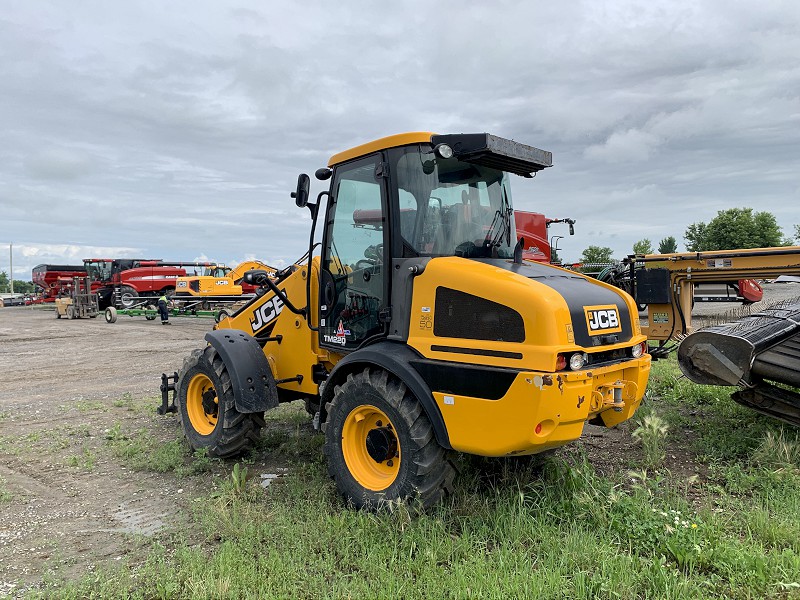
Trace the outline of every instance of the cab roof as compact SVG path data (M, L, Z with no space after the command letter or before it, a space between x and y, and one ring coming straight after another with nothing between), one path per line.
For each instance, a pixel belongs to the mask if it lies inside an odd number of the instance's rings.
M385 137L356 146L350 149L336 154L331 157L328 163L329 167L379 151L390 148L419 143L430 143L431 137L436 134L430 132L408 132Z
M521 143L486 133L440 135L429 132L409 132L390 136L360 145L332 156L327 164L330 167L381 151L386 149L424 143L442 147L449 146L453 155L460 160L481 165L527 177L531 177L538 171L552 166L552 153Z

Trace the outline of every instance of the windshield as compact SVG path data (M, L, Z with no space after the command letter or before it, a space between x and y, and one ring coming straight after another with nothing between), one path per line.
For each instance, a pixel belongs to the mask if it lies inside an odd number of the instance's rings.
M516 241L510 190L507 174L499 170L460 161L454 158L444 159L435 155L429 146L399 148L394 154L394 164L398 191L401 231L405 246L418 255L435 256L461 256L471 258L512 258Z
M107 281L111 279L111 272L112 268L111 261L85 261L84 264L89 278L93 281Z

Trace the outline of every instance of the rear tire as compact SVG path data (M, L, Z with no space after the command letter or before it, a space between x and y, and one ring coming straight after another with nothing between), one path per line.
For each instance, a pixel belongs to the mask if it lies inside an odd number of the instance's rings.
M55 312L55 318L57 319L61 319L62 316L60 312L59 313L59 309L56 305Z
M326 438L324 450L328 460L328 471L343 498L354 507L374 510L387 503L399 501L418 502L421 508L428 509L452 492L455 470L447 456L447 451L438 444L431 423L419 402L402 383L383 370L366 368L362 372L348 375L346 381L336 388L332 402L327 404Z
M204 349L195 351L185 360L178 377L176 400L177 409L184 433L192 449L206 448L209 456L224 458L236 455L253 448L259 437L260 430L265 424L262 413L241 413L236 410L231 379L223 360L211 345Z

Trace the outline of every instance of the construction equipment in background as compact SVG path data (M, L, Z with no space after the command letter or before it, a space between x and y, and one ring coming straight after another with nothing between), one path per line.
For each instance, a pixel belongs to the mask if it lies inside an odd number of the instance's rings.
M693 284L692 303L699 302L739 302L743 304L749 304L761 301L763 294L763 290L758 282L752 279L743 279L739 280L724 280ZM567 268L578 270L583 273L620 288L635 296L635 270L643 267L642 263L637 262L635 258L629 256L628 259L608 264L586 264L586 263L567 265ZM637 297L637 306L640 312L647 310L647 304ZM630 268L633 263L634 269Z
M696 284L716 284L749 279L773 279L779 275L800 273L800 246L646 255L631 255L625 260L635 281L635 296L637 301L648 305L648 326L642 329L648 339L664 342L686 336L693 331L691 312Z
M694 285L693 298L695 302L739 302L743 304L751 304L759 302L763 299L763 289L759 283L753 279L742 279L735 282L703 283Z
M564 236L555 236L549 237L549 227L553 224L564 223L569 225L569 235L575 235L574 225L576 221L570 218L558 219L547 218L544 214L534 212L515 210L514 215L517 231L517 236L523 238L523 259L546 263L561 264L561 261L557 254L557 241Z
M427 508L451 491L455 471L447 455L452 450L486 456L521 456L547 451L579 438L587 422L611 428L633 416L646 390L650 361L633 300L627 293L577 273L522 259L523 243L515 234L509 175L529 177L552 164L551 153L487 134L438 135L416 132L379 139L335 155L315 176L332 184L309 203L310 177L301 173L294 196L297 206L310 208L312 218L307 262L274 272L248 270L245 281L262 286L264 292L206 334L206 346L190 354L177 376L162 375L162 390L174 390L176 408L190 446L224 458L252 448L264 423L264 412L283 402L302 399L324 436L328 470L344 500L356 507L376 507L386 502L415 501ZM324 207L321 256L313 257L315 226Z
M274 273L278 270L258 260L249 260L241 263L232 269L224 265L218 265L206 268L202 275L187 275L176 279L174 299L188 306L198 306L205 310L210 310L214 304L225 303L232 303L251 299L258 288L243 281L244 273L253 269L261 269L269 273Z
M155 320L159 313L154 303L141 303L133 308L127 309L118 309L114 307L108 307L103 310L105 321L110 324L116 323L120 316L137 317L145 317L146 320ZM170 317L204 318L212 318L218 321L222 318L227 317L230 313L225 309L218 309L206 310L198 308L189 308L173 305L168 308L168 313Z
M54 302L59 295L64 295L68 294L71 288L74 277L85 277L87 274L84 265L63 265L41 264L36 266L32 270L32 282L40 291L33 303L47 303Z
M101 311L110 306L127 309L150 302L163 294L170 296L174 293L177 278L186 276L186 267L212 267L217 265L213 262L168 262L157 259L131 259L127 258L109 259L92 258L83 260L86 272L92 281L92 287L98 294Z
M515 210L515 218L518 236L524 239L523 259L554 264L562 266L562 261L558 258L556 243L564 236L554 236L548 237L551 224L564 223L569 225L569 234L574 235L575 220L570 218L560 219L551 219L540 213ZM743 279L736 281L726 281L698 284L694 286L694 302L740 302L744 304L759 302L763 296L763 289L754 279ZM633 296L635 287L628 261L616 261L612 263L593 264L579 263L563 265L566 268L575 270L620 288ZM640 312L646 310L647 304L636 302Z
M670 340L682 340L678 349L678 360L682 371L694 382L709 385L739 386L742 390L733 393L734 400L757 411L800 426L800 394L783 386L800 386L800 298L774 305L730 323L716 325L694 332L691 315L694 285L755 278L772 279L779 276L800 274L800 246L658 255L632 256L628 259L641 265L635 272L636 299L648 303L648 326L641 328L649 339L659 341L659 347L651 349L654 357L663 356L676 346L668 344Z
M682 371L693 382L708 385L737 386L742 388L731 395L733 399L742 405L800 427L800 392L787 386L800 388L800 298L779 303L733 322L709 327L691 334L682 341L678 350L678 360Z
M65 317L69 319L88 318L96 318L99 313L98 295L91 288L91 280L87 277L74 277L71 284L66 291L66 295L62 295L55 299L55 315L58 319ZM66 286L62 286L62 293L64 290Z

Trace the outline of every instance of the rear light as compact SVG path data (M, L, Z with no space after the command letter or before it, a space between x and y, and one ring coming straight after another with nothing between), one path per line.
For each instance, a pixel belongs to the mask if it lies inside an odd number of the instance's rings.
M556 367L556 371L560 371L565 369L567 365L566 357L562 354L558 354L557 359Z
M639 358L647 352L647 342L641 342L631 348L631 356L634 358Z
M573 354L570 358L569 363L570 369L575 371L581 369L588 361L588 356L584 353L578 352Z

